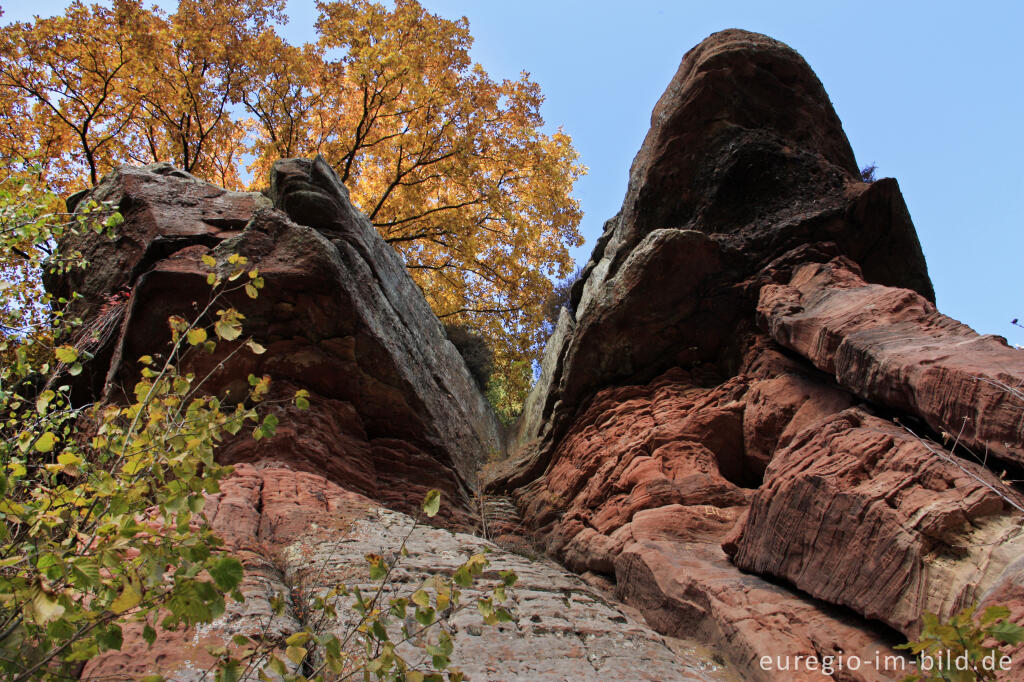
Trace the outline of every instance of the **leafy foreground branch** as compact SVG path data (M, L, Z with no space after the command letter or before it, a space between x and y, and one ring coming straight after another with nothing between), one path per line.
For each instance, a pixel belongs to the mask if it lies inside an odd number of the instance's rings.
M269 379L251 377L249 396L229 409L215 397L198 394L203 378L178 369L190 354L206 352L239 336L241 315L231 308L211 312L222 298L238 288L262 284L253 269L245 285L225 286L215 274L212 295L197 320L212 317L209 328L174 317L169 320L172 347L161 362L146 355L132 404L76 407L69 401L70 386L59 381L76 372L87 353L72 344L57 345L50 352L28 352L25 346L41 346L39 339L28 336L4 339L4 351L13 349L16 362L3 368L0 412L5 417L0 435L0 491L5 495L0 505L0 669L12 680L74 676L80 663L123 644L122 625L130 621L144 623L143 636L152 643L158 631L208 622L223 613L226 596L240 597L241 563L225 551L200 514L207 494L219 491L218 483L231 469L217 465L213 456L215 445L253 420L259 433L274 430L270 413L260 423L256 408L268 391ZM238 266L227 278L235 280L242 272ZM262 350L249 342L249 351ZM55 337L69 336L66 328ZM240 267L245 259L232 257Z

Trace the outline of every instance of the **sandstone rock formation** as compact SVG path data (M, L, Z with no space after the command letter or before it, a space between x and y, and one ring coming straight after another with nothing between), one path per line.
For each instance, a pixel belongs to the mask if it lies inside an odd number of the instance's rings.
M938 314L918 239L895 179L863 182L844 132L819 81L797 52L765 36L730 29L713 35L688 53L652 116L652 127L633 165L620 213L607 223L545 353L543 369L512 440L512 458L493 471L488 488L511 495L540 546L574 570L602 576L660 632L700 637L723 648L746 677L759 680L814 679L821 672L765 669L761 656L892 655L891 645L917 633L925 610L944 617L975 601L1004 598L1021 617L1023 497L996 475L1007 468L1016 479L1024 440L1024 353ZM836 672L837 679L899 679L905 672L894 662L888 671L869 666Z
M232 603L225 614L209 626L148 648L137 633L128 633L123 650L94 659L86 667L82 678L137 678L156 672L174 680L199 682L213 661L205 647L223 644L235 634L290 633L302 629L303 611L313 597L342 581L369 594L375 587L363 556L387 547L396 550L404 541L408 556L401 559L393 588L407 595L437 572L452 571L471 554L490 550L491 563L480 584L494 585L501 570L515 570L520 579L510 593L517 623L483 628L475 611L457 613L446 623L457 643L453 662L473 680L531 680L557 682L564 680L732 680L704 657L686 654L555 564L505 552L482 538L421 525L415 528L411 517L382 507L319 476L274 466L258 467L242 464L208 506L215 530L229 541L245 560L244 603ZM356 625L357 613L343 610L326 627L342 636ZM288 597L284 614L276 616L269 602L277 593ZM474 605L480 590L465 590L462 598Z
M933 304L914 292L865 283L856 264L841 259L825 264L809 264L795 271L789 284L763 287L757 311L764 329L780 344L797 352L865 399L879 405L920 416L935 432L955 432L961 445L1010 465L1024 466L1024 412L1016 389L1019 385L1020 351L1009 348L1002 338L978 336L973 330L937 312ZM879 311L888 313L880 325Z
M407 515L429 487L445 491L444 529L423 526L412 533L402 583L412 585L434 570L451 571L465 553L492 548L494 568L514 567L524 579L515 593L516 625L489 631L457 617L448 625L462 634L458 662L476 679L723 679L727 674L672 638L700 641L723 653L744 680L811 680L822 672L794 666L794 658L834 658L836 680L900 680L908 670L891 646L916 635L926 610L944 617L972 602L1009 604L1015 619L1024 619L1024 498L1012 483L1024 470L1024 353L938 314L921 247L895 179L863 182L849 144L821 83L797 52L765 36L729 29L691 49L655 110L620 212L608 222L545 351L540 376L508 441L509 459L491 468L488 499L475 508L470 491L482 462L505 448L505 439L469 372L396 255L351 204L346 191L324 160L284 160L275 165L268 195L227 192L165 165L117 170L92 192L117 203L127 218L119 240L77 236L64 246L82 251L95 267L52 278L47 285L58 295L77 290L93 358L73 387L77 400L122 400L138 373L137 357L165 350L167 315L195 316L208 293L203 255L244 254L267 281L259 299L232 298L265 354L231 354L228 345L188 366L209 373L208 391L238 396L250 374L271 376L276 397L311 391L311 410L282 408L278 436L257 442L240 437L221 446L218 457L239 467L206 509L215 526L246 562L245 600L213 625L149 649L130 631L123 650L90 661L86 676L129 676L157 669L182 681L200 676L206 644L257 629L285 633L303 622L302 598L336 580L365 583L362 555L398 546L414 522ZM469 532L489 534L526 555L535 547L567 567L502 551ZM640 611L650 628L599 593L604 588ZM292 595L285 614L273 615L269 600L277 591ZM1024 648L1018 648L1009 680L1024 674Z
M230 397L246 392L248 375L271 376L271 397L289 398L299 387L310 392L310 409L297 410L286 399L274 406L281 420L275 436L258 441L241 434L220 446L218 459L238 466L203 511L245 566L244 603L231 603L226 614L209 626L162 635L152 648L144 642L141 626L127 626L121 650L104 653L85 664L83 679L136 679L155 672L178 681L206 679L214 660L207 648L226 645L234 634L286 636L310 624L309 600L340 581L370 589L366 553L395 552L409 536L392 588L410 593L433 573L450 573L472 553L493 552L487 585L504 569L516 569L521 581L510 592L517 623L483 628L478 614L458 613L444 624L458 639L454 663L478 680L648 679L653 680L733 680L710 656L659 635L558 565L505 552L483 538L454 531L481 530L470 490L481 462L504 446L498 423L462 360L396 254L349 201L347 192L324 160L291 159L275 164L269 194L227 192L164 164L140 168L123 167L103 180L90 196L117 204L127 220L114 241L95 234L74 236L62 246L82 251L94 265L50 279L52 292L81 291L75 310L85 321L80 343L94 355L74 387L79 400L119 401L129 394L139 371L138 358L168 351L168 316L196 317L211 296L202 256L244 255L266 282L256 301L239 292L228 301L245 315L245 333L267 349L258 356L225 341L213 354L186 356L187 369L207 377L205 390ZM441 488L445 502L438 518L447 528L417 527L402 511L414 510L429 488ZM337 621L321 625L345 635L357 624L343 608ZM284 595L288 607L278 615L271 606L276 595ZM468 590L463 598L474 605L478 594ZM636 655L646 662L637 672Z
M208 268L200 259L207 253L224 258L235 252L247 257L267 283L256 301L239 292L229 301L245 315L246 333L268 350L263 354L239 353L222 363L235 347L224 344L215 355L194 358L189 366L200 376L213 371L205 386L211 393L245 393L248 375L270 375L276 396L288 396L301 387L311 392L311 411L280 408L283 428L275 438L259 442L241 438L225 445L220 455L224 462L286 461L295 468L327 475L350 489L405 509L431 487L441 488L458 508L465 500L465 486L488 455L502 447L498 423L465 366L398 257L350 202L346 191L325 161L286 160L274 165L270 200L260 194L227 192L165 165L119 169L94 190L94 198L116 201L126 220L116 240L83 235L67 246L81 249L96 267L75 270L49 284L55 292L81 291L80 309L88 331L101 319L102 304L119 291L129 291L116 331L104 337L78 391L113 401L129 394L139 374L138 357L163 352L169 339L166 320L173 313L191 320L209 299ZM463 525L471 523L463 508Z

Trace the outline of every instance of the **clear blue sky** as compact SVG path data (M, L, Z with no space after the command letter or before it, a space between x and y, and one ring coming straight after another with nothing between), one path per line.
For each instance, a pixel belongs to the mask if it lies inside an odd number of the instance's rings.
M591 172L578 183L576 193L585 213L582 227L587 243L573 255L584 263L605 219L616 213L624 194L629 166L647 131L651 109L676 70L683 53L711 33L731 26L761 32L788 43L806 58L827 89L861 165L875 161L880 175L898 178L923 246L941 310L982 332L998 334L1024 345L1024 330L1009 325L1009 320L1024 316L1024 61L1021 50L1024 2L890 2L722 0L605 2L598 0L420 0L428 9L447 17L467 16L475 41L473 56L495 77L514 77L522 70L528 71L547 97L542 111L549 128L564 127ZM313 0L289 0L290 25L283 31L293 43L313 39ZM3 22L61 10L65 1L42 0L5 6Z

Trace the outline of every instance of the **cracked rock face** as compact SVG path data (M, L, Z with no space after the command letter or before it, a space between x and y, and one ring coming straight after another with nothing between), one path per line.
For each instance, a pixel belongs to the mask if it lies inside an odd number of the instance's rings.
M731 29L711 36L688 53L653 113L651 128L633 164L623 208L606 226L546 349L542 375L513 434L511 459L492 470L488 489L511 496L536 542L568 567L602 576L662 634L687 634L721 648L747 679L804 679L759 666L760 656L893 655L891 646L916 635L925 610L945 617L974 601L1009 604L1016 619L1024 617L1020 492L998 478L1003 469L1019 480L1024 439L1024 354L997 337L984 337L938 312L913 224L894 179L863 183L842 127L818 79L797 52L766 36ZM903 670L837 672L842 680L900 679Z
M259 300L230 299L267 353L229 355L229 345L188 365L216 393L245 391L248 374L272 376L272 399L310 391L310 411L281 408L278 436L256 442L241 437L224 444L217 457L239 467L204 511L246 564L245 601L215 624L145 648L139 632L125 631L125 649L89 661L85 675L129 677L157 669L181 680L197 679L211 661L204 648L236 633L292 631L306 623L305 598L337 580L368 586L364 554L393 551L407 534L410 553L395 577L406 588L484 548L492 548L492 570L512 566L522 577L512 596L517 623L485 629L468 614L454 614L444 626L458 631L456 662L477 680L723 679L710 655L672 637L712 645L745 680L820 679L821 673L764 668L762 656L892 658L891 646L917 634L925 610L945 617L972 602L1008 605L1015 619L1024 620L1024 499L1005 479L1024 479L1024 353L939 314L911 218L894 179L862 182L848 140L820 82L797 52L765 36L731 29L713 35L689 52L655 110L620 212L607 223L545 353L541 375L509 440L513 457L495 467L487 488L500 497L475 509L469 488L483 460L503 447L503 437L475 382L396 256L353 205L324 160L284 160L275 165L269 196L224 191L165 165L116 171L94 190L95 198L115 200L127 219L118 240L79 236L70 242L96 265L47 281L58 296L77 289L94 359L73 383L76 401L123 400L138 374L137 357L166 350L168 315L193 317L208 293L203 255L244 254L267 281ZM501 551L469 533L496 513L504 519L490 525L505 547L540 548L567 568ZM430 487L443 490L442 528L413 527L408 515ZM838 680L902 679L906 668L837 670ZM603 586L643 614L645 625L587 585ZM1007 678L1024 676L1024 647L1017 650ZM277 592L290 599L283 616L268 607Z
M486 627L474 604L483 593L476 588L463 590L462 599L470 608L452 614L441 623L452 635L456 645L452 662L473 680L520 681L607 680L735 680L704 653L656 633L559 566L546 559L531 559L505 551L478 537L415 523L410 516L381 507L318 476L272 466L241 465L205 509L215 528L243 558L247 570L242 589L246 602L230 604L227 613L214 623L148 649L137 632L127 632L123 651L106 653L89 663L82 677L134 677L157 671L178 682L198 680L213 661L204 646L222 644L235 634L288 633L307 625L308 602L341 581L370 595L378 584L370 580L365 554L381 553L398 562L390 585L396 596L409 596L434 574L451 572L474 553L487 552L490 564L476 585L487 589L499 582L498 570L515 570L520 579L509 591L507 605L517 621ZM356 612L339 606L339 617L324 624L343 638L359 622ZM287 606L283 615L275 615L268 601L276 594L286 595ZM411 661L419 661L423 654L404 644ZM409 556L393 556L404 543Z
M81 250L94 266L51 279L53 292L82 291L78 312L85 320L84 334L100 329L91 361L74 384L78 400L125 400L139 376L138 357L165 353L169 340L166 318L175 314L193 320L210 296L204 255L223 260L235 252L246 257L266 282L256 301L238 291L225 300L245 315L245 333L267 349L264 354L234 353L236 344L220 343L215 354L191 357L186 368L208 378L204 387L213 394L244 395L249 374L271 376L274 397L286 399L299 389L310 391L310 411L279 407L282 429L275 438L257 442L242 436L225 444L218 455L224 463L284 461L297 470L322 473L330 479L396 508L412 508L429 488L440 488L452 503L446 512L454 524L473 525L465 506L467 488L482 460L502 447L498 421L398 256L349 201L347 192L325 161L292 159L274 165L271 200L261 194L227 192L163 164L141 168L123 167L103 180L90 197L116 202L126 219L115 240L94 234L77 236L63 247Z
M477 512L470 507L469 487L482 460L503 446L497 422L461 359L397 256L357 210L325 161L292 159L274 165L270 195L228 192L165 165L119 169L94 190L91 197L115 202L126 218L117 240L87 234L64 246L83 251L98 266L50 280L51 291L83 291L78 313L97 334L92 361L74 387L79 400L124 401L138 375L137 358L167 352L169 315L192 319L208 299L206 254L222 261L234 252L246 257L267 283L256 301L240 294L226 300L245 315L245 332L267 349L257 356L220 343L215 353L188 358L185 370L209 376L204 387L215 395L244 393L249 375L269 375L280 423L275 436L258 441L238 436L220 445L217 457L237 467L203 511L245 564L244 603L229 603L226 614L211 625L162 635L150 648L135 625L125 627L123 649L96 657L83 668L83 679L134 679L154 672L181 682L206 679L214 659L208 651L240 634L282 638L307 626L348 634L357 623L348 603L340 604L338 621L314 624L308 602L339 581L372 589L365 554L394 554L405 540L408 553L395 572L392 589L410 594L432 575L450 573L473 553L490 552L492 564L484 583L494 582L498 570L515 569L521 578L509 596L516 623L486 628L475 609L477 591L463 594L473 613L455 613L442 624L458 637L454 663L477 680L732 680L699 646L657 634L556 563L509 553L478 537L455 531L477 529ZM430 488L443 490L444 505L437 520L452 530L414 524L401 510L413 511ZM299 388L310 391L308 410L291 408L287 399ZM285 612L276 614L270 603L279 595L286 599ZM406 652L418 662L423 652L406 645Z

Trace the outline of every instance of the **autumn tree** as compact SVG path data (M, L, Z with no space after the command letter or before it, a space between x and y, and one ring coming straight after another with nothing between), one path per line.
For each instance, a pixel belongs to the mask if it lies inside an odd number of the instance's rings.
M135 126L144 143L144 154L136 161L168 160L183 170L232 187L240 184L241 158L246 146L244 122L232 118L232 110L253 87L251 66L265 57L253 53L270 23L282 17L284 0L243 0L180 0L177 11L168 17L154 15L151 29L155 36L153 48L136 66L132 85L140 103L140 115Z
M46 175L62 189L68 189L77 183L95 184L113 165L131 158L128 139L140 113L139 102L131 86L147 32L141 29L138 40L132 37L145 15L140 6L130 1L118 0L112 9L73 2L64 15L8 25L0 33L0 104L5 125L0 128L0 149L7 164L17 159L34 157L46 163Z
M118 162L166 161L225 186L264 185L270 165L280 157L324 155L350 189L354 201L399 252L436 313L447 323L468 325L484 333L494 346L500 410L514 412L530 383L529 365L544 341L544 302L552 290L551 277L564 277L572 270L567 248L581 244L579 206L570 193L582 170L567 134L541 132L541 90L525 73L515 80L494 80L468 56L472 42L467 19L449 20L430 13L414 0L397 0L392 7L363 0L318 3L317 43L291 46L274 31L283 6L279 1L182 0L173 14L144 9L133 0L114 0L112 9L73 3L62 17L9 25L0 31L0 99L4 117L20 122L0 137L0 151L7 159L45 154L48 182L65 190L95 181Z

